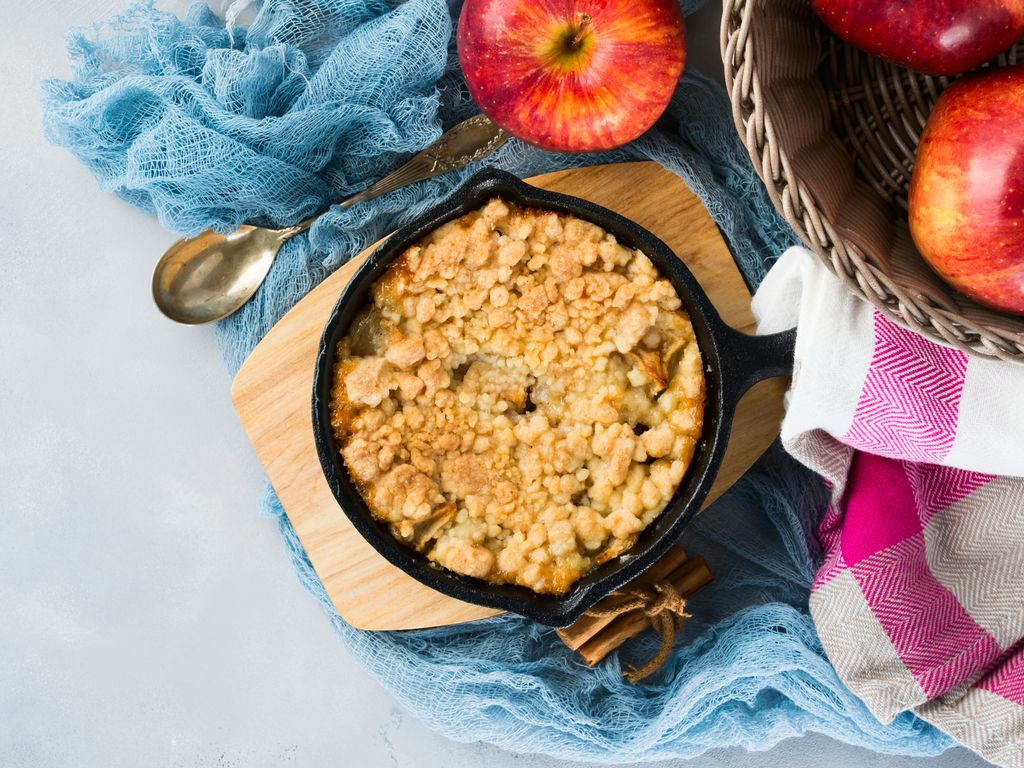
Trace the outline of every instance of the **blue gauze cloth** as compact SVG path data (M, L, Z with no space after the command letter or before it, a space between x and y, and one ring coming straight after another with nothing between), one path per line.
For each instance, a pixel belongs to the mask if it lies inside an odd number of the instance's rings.
M476 112L458 71L452 33L458 2L410 0L398 6L376 0L267 0L229 5L224 21L198 3L180 20L145 3L107 22L68 35L74 76L44 83L45 132L93 170L102 188L155 215L167 229L189 236L211 225L226 232L245 222L288 225L368 185L440 135L442 129ZM299 577L323 606L345 647L426 724L456 740L489 742L508 749L606 763L694 756L712 747L768 748L784 738L815 730L848 743L892 753L930 755L950 747L950 739L908 714L881 725L841 683L824 654L807 612L807 597L819 552L812 530L826 499L819 481L774 447L739 484L691 527L681 542L688 551L705 555L718 580L690 601L691 619L676 652L662 670L636 687L622 681L621 666L650 656L659 641L648 632L592 670L562 645L551 630L511 614L453 627L401 632L365 632L351 628L334 611L272 489L267 488L263 510L276 520ZM745 275L756 285L776 255L796 241L772 207L734 131L728 100L719 86L690 69L658 127L627 147L602 155L555 155L513 141L487 162L523 175L602 162L653 159L680 175L705 204L729 240ZM315 285L354 254L448 194L476 169L472 167L343 211L333 207L308 233L287 243L257 297L215 331L232 374L271 326ZM242 10L256 16L246 28L234 23Z

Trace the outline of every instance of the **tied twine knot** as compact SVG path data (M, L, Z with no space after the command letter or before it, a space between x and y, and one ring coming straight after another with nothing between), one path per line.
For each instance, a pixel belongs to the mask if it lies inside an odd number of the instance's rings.
M620 591L628 600L608 609L591 609L588 614L597 617L616 617L640 610L647 616L653 629L661 635L661 645L657 653L640 667L633 667L624 674L625 679L633 685L657 671L665 662L671 653L675 637L691 614L685 612L686 600L670 582L661 581L648 585L628 587Z

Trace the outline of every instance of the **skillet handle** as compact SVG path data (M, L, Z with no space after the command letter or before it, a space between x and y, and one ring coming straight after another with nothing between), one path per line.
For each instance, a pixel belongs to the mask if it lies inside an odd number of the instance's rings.
M779 333L756 336L729 329L722 360L727 402L735 403L755 384L765 379L792 375L795 351L796 332L794 328Z

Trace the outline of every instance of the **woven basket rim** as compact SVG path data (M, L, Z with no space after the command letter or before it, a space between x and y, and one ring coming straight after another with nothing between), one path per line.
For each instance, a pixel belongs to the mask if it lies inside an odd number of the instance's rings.
M852 292L870 303L889 319L937 342L975 355L1024 363L1024 333L1009 333L987 326L939 304L924 295L912 295L856 244L839 235L835 224L803 181L793 173L790 159L778 140L771 116L764 108L754 46L750 32L757 0L724 0L720 42L727 90L730 100L736 129L774 205L804 243Z

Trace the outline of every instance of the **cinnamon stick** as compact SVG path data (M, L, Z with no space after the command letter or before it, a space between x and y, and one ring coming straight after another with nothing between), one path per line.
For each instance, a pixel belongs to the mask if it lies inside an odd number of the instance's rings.
M572 650L577 650L585 643L607 627L617 617L613 614L609 615L605 611L616 611L633 598L629 596L616 592L598 603L594 608L599 610L599 615L585 614L574 624L556 631L561 640ZM679 546L672 546L668 552L664 555L634 582L647 584L664 579L686 562L686 553Z
M615 593L594 607L603 615L599 616L584 615L575 625L558 630L558 635L570 648L579 652L589 666L593 666L613 650L651 626L651 620L643 610L631 610L616 615L611 611L636 603L636 597ZM714 580L710 570L702 557L679 561L682 550L677 550L668 565L673 566L665 574L665 567L654 570L668 555L634 583L648 585L664 582L669 584L684 598L689 597Z
M578 650L588 665L592 666L602 660L606 655L620 646L627 640L639 634L650 626L650 619L641 611L632 611L617 618L609 625L606 631L598 634L582 645ZM713 581L713 577L702 556L688 561L667 579L683 597L689 597Z

